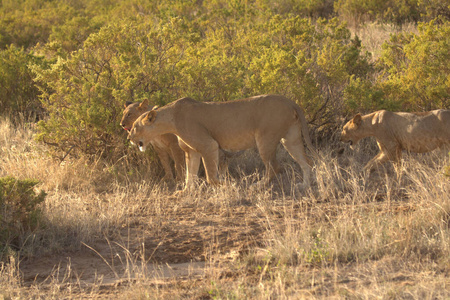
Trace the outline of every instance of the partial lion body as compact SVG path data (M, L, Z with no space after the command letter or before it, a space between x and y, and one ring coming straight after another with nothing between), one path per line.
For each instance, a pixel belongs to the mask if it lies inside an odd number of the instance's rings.
M276 146L281 141L290 154L300 165L304 174L304 185L309 185L310 167L305 156L302 138L302 134L309 148L313 149L310 139L305 118L300 107L290 100L284 97L276 95L263 95L240 100L218 103L208 103L198 102L189 98L183 98L157 110L142 115L133 125L129 138L144 147L153 136L168 133L172 133L178 136L181 141L180 145L186 153L187 174L186 181L188 187L196 175L201 157L205 165L208 183L217 183L218 148L233 151L244 150L256 146L266 167L266 181L270 180L278 170L278 164L275 158Z
M178 143L178 138L173 134L163 134L154 137L150 142L158 156L165 173L163 180L173 180L174 178L171 166L171 160L173 160L176 174L176 180L183 180L184 176L185 158L184 152L180 147ZM123 128L128 131L131 129L133 124L138 117L152 108L148 104L147 99L141 103L137 102L133 103L126 103L122 119L120 123Z
M402 150L418 153L422 153L431 151L444 145L450 145L450 110L444 110L440 109L427 112L415 113L379 111L363 116L357 115L344 126L341 136L342 141L355 144L362 138L370 136L374 136L380 149L380 153L371 160L365 167L365 169L371 169L374 165L382 163L388 160L400 161Z

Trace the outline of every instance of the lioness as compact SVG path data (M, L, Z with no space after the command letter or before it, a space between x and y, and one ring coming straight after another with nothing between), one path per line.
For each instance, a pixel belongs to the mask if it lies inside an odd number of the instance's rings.
M150 142L154 148L159 158L165 172L164 180L173 180L174 178L170 162L173 160L175 168L177 180L183 180L184 176L185 154L178 144L178 138L173 134L168 133L154 136ZM151 109L147 99L142 102L126 102L124 111L123 112L123 116L120 123L123 128L128 131L131 129L134 122L139 116Z
M182 143L180 145L186 153L186 163L187 169L185 190L190 188L197 175L201 157L205 166L208 183L218 184L217 170L219 157L219 148L234 151L243 150L256 146L265 165L266 170L264 179L264 183L268 183L279 169L275 154L277 146L280 140L289 153L299 164L303 172L303 187L309 187L310 167L305 156L302 134L310 150L313 150L305 118L302 109L296 104L283 96L275 95L263 95L234 101L218 103L205 103L196 101L190 98L182 98L163 107L143 114L135 122L127 137L144 151L149 142L156 136L169 133L177 135Z
M393 112L382 110L362 116L358 114L351 120L344 125L341 135L341 141L350 143L352 149L360 139L370 136L374 136L380 149L379 154L369 161L364 168L366 171L372 169L375 165L380 164L388 160L399 162L401 158L402 149L403 150L419 153L429 152L445 144L450 144L450 110L443 110L441 109L428 112L415 113L397 112Z

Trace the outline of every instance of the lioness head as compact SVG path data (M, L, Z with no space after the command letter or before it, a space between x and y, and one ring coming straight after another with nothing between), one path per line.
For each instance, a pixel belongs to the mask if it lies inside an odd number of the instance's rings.
M347 142L350 143L350 147L353 149L354 147L361 138L362 137L359 131L360 131L361 128L362 118L360 114L357 114L354 118L345 124L341 133L341 138L339 139L343 142Z
M149 110L149 106L148 101L147 99L140 103L138 102L132 103L134 102L128 102L124 105L125 109L123 112L123 116L120 123L123 129L129 131L132 127L133 123L135 122L138 117Z
M154 137L148 127L154 122L157 114L156 110L151 110L139 116L133 124L131 129L129 131L128 138L132 144L137 145L140 151L145 152L146 148L150 142Z

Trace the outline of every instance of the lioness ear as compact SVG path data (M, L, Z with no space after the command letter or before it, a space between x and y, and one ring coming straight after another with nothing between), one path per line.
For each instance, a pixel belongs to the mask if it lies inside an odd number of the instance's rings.
M148 99L145 99L144 101L139 104L139 108L142 110L147 110L148 108Z
M124 108L125 108L132 104L134 102L128 101L126 101L125 105L124 103Z
M357 126L359 126L361 124L362 120L361 114L357 114L357 116L356 114L352 120L353 123Z
M150 110L152 111L149 111L146 115L143 120L143 124L145 125L149 125L150 124L155 120L157 113L155 110Z
M156 110L160 107L157 105L156 105L152 108L152 110Z

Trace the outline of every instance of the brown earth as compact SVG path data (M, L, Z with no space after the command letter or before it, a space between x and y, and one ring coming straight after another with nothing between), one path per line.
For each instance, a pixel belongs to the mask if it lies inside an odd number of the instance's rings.
M174 211L168 212L169 217L156 226L160 229L156 231L151 229L156 225L148 223L148 216L142 215L137 222L115 234L113 239L98 240L88 245L84 244L79 251L58 253L24 260L20 263L20 269L25 286L52 284L56 281L69 283L76 281L81 288L88 288L95 285L103 289L114 289L118 286L138 279L143 276L150 282L158 282L172 278L201 278L204 274L204 270L213 255L220 255L225 261L239 255L255 247L263 240L264 227L264 217L255 212L255 206L249 202L241 201L229 207L229 211L217 210L213 206L199 210L195 205L173 206Z
M292 199L276 200L280 196L272 193L271 206L261 207L254 201L242 199L233 201L225 208L218 208L213 205L201 207L195 204L189 205L177 205L177 199L173 200L171 209L157 226L158 230L154 230L155 225L148 222L149 217L144 214L135 223L115 234L113 239L103 239L82 247L79 251L52 254L22 261L20 267L25 287L30 288L38 284L42 290L47 285L49 289L58 282L62 289L71 286L71 292L87 298L93 297L86 291L95 291L95 297L110 297L120 294L123 289L139 281L149 285L167 286L176 283L177 287L188 281L190 288L197 285L204 285L213 271L221 278L237 279L242 274L242 270L236 270L231 263L236 259L258 249L264 252L264 243L268 241L267 228L282 226L286 218L300 226L305 222L313 222L335 217L336 207L328 203L317 203L313 205L305 200ZM319 297L337 289L354 290L373 284L371 276L376 272L385 273L384 280L396 286L415 285L415 274L410 274L394 261L387 260L340 266L338 270L320 271L314 268L305 270L307 277L313 284L306 284L308 293ZM409 204L400 202L392 204L390 212L395 213L413 209ZM209 295L194 293L191 298L209 298ZM376 209L378 203L368 203L367 208L371 210ZM308 210L307 214L295 214L299 209L303 211ZM251 278L253 274L245 274Z

